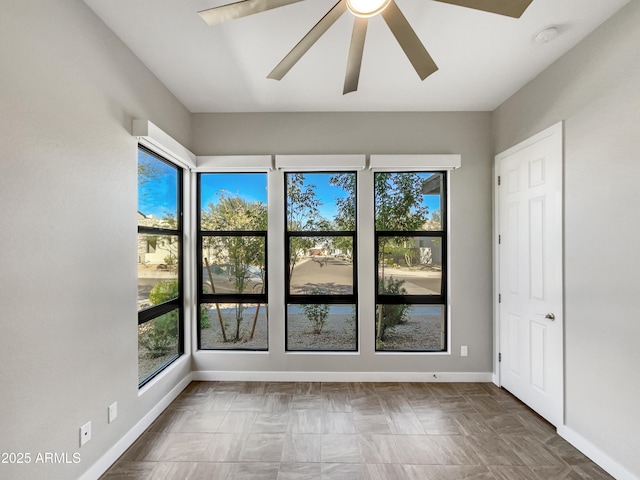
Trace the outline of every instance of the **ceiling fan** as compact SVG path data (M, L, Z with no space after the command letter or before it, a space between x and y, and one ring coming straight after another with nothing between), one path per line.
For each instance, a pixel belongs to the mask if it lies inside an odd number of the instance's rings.
M357 90L364 47L368 19L381 14L422 81L439 69L394 0L340 0L300 41L266 77L280 81L300 59L342 14L348 11L354 15L355 19L347 64L343 94L349 93ZM299 2L302 0L244 0L237 2L197 12L209 26ZM461 6L516 18L521 16L533 0L434 0L443 3Z

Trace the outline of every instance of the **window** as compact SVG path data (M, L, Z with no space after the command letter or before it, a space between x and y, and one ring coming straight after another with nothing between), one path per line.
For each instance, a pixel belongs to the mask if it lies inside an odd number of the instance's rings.
M318 173L285 173L286 194L285 199L286 233L285 242L286 350L291 351L355 351L358 347L357 323L356 228L356 172Z
M446 244L446 174L438 172L377 172L374 176L375 238L378 271L376 282L376 314L375 325L377 351L442 351L446 349Z
M140 146L138 150L138 358L139 386L144 385L183 353L183 321L182 244L183 235L182 218L182 170L144 147Z
M263 173L199 173L198 178L198 296L199 311L198 346L202 349L268 350L267 278L266 274L267 246L267 175Z

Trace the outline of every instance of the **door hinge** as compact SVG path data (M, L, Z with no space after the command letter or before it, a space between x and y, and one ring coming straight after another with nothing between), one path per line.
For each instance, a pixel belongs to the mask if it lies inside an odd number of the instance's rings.
M498 303L501 303L501 294L499 294L498 297Z
M498 361L501 362L502 358L501 353L499 353L498 356Z
M501 184L501 176L498 176L498 186L502 185Z
M501 235L499 235L498 238L498 243L501 244Z

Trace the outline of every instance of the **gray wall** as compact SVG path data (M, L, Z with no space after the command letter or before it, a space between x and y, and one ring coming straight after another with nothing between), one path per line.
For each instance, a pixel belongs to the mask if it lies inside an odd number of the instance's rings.
M270 315L271 342L272 352L267 356L200 351L193 356L197 370L250 371L382 372L488 372L492 371L491 198L490 113L276 113L254 114L194 114L192 118L192 145L194 153L201 155L260 154L329 154L352 153L377 154L462 154L462 168L451 173L450 204L452 215L450 228L451 250L451 281L452 355L375 355L373 347L373 311L365 312L365 305L373 305L372 287L360 297L361 311L361 354L357 356L300 354L284 354L282 339L284 335L283 320L279 315ZM460 357L460 345L469 346L469 357ZM272 269L270 273L278 278L278 274Z
M198 154L275 153L461 153L464 167L452 174L453 351L469 344L470 357L420 357L420 366L411 365L412 356L370 364L359 359L345 370L421 370L458 372L491 371L491 156L558 121L566 120L566 425L640 476L636 434L640 429L640 391L637 308L639 255L635 247L638 231L640 124L639 2L634 2L493 113L493 152L489 113L362 114L200 114L191 116L80 0L32 0L28 2L5 2L0 20L0 105L0 274L0 352L0 452L81 452L80 465L0 466L0 478L74 479L100 458L192 370L185 362L140 396L137 387L136 293L136 142L130 135L131 118L148 118ZM211 370L245 368L240 364L201 352L195 367ZM93 441L78 449L78 427L90 419L93 424ZM109 426L106 421L108 404L119 402L119 418ZM269 363L269 370L290 368L283 356ZM316 369L314 356L294 368ZM343 363L330 360L323 367L345 371ZM594 252L593 238L598 238L600 247Z
M490 114L354 114L296 116L192 116L80 0L36 0L7 3L0 18L0 58L4 67L0 80L0 145L3 153L0 159L0 311L2 330L0 337L0 452L81 453L81 464L0 466L0 478L61 479L77 478L103 456L192 371L189 357L139 396L137 384L136 277L136 141L130 134L132 118L147 118L188 147L192 136L201 153L343 153L353 151L371 153L461 153L464 165L452 178L452 209L462 212L452 224L455 319L453 324L454 352L463 344L469 345L470 357L421 357L419 366L401 357L392 357L386 365L366 366L363 361L346 367L343 361L331 361L323 366L338 371L375 369L416 371L485 372L491 371L490 220ZM79 426L91 420L94 439L78 448ZM114 423L107 424L107 407L117 400L120 414ZM203 369L229 368L205 358ZM268 368L285 369L291 366L280 358ZM313 357L301 366L313 369ZM346 132L360 123L359 131Z
M0 452L31 452L31 465L0 465L0 479L74 479L89 467L141 419L190 369L189 361L139 398L137 385L136 244L137 167L136 142L130 133L132 117L148 118L180 140L187 143L191 117L186 110L80 0L31 0L23 2L3 2L0 17L0 216L0 417ZM36 453L81 453L81 463L74 465L35 465ZM80 449L78 427L91 419L94 439ZM113 424L107 424L107 406L118 400L119 416Z
M565 56L507 101L494 112L493 129L495 152L499 152L561 120L565 121L565 293L566 426L609 455L636 475L640 477L640 458L637 453L640 425L640 376L637 371L640 364L640 329L638 299L640 295L640 253L638 249L640 189L640 63L640 2L632 2Z

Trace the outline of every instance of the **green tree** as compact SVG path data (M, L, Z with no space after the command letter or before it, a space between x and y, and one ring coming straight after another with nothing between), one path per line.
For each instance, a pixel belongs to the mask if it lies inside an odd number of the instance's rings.
M334 186L338 187L345 191L348 195L336 199L337 212L333 221L337 230L352 231L356 231L356 175L352 173L338 173L331 176L329 183Z
M305 184L305 173L290 173L286 175L287 207L287 227L289 231L303 231L316 230L323 221L318 208L321 204L315 192L316 186L312 184Z
M408 172L396 173L380 172L375 174L375 226L377 231L414 231L422 229L429 216L428 206L422 205L423 196L422 187L424 180L418 173Z
M263 237L247 235L248 236L211 236L205 237L205 247L214 252L213 257L220 263L228 264L229 268L228 272L233 281L234 291L238 293L244 293L249 284L249 279L256 270L261 280L261 288L264 292L265 268L265 254ZM237 231L264 231L267 227L267 207L261 202L250 202L238 196L222 193L217 203L209 203L207 210L202 212L202 230ZM244 305L239 304L236 309L236 322L235 341L240 341L240 329L243 318Z
M336 173L330 177L329 183L334 186L341 188L347 195L336 199L337 212L332 221L332 229L343 231L356 231L356 175L352 173ZM353 242L351 237L334 237L332 246L339 250L351 260L353 253Z
M287 207L286 211L287 231L292 232L322 230L328 229L328 222L320 215L318 207L322 204L315 193L316 185L305 183L305 175L301 173L288 173L286 177ZM304 253L314 246L314 238L293 236L290 239L289 266L289 278L291 279L296 263Z

